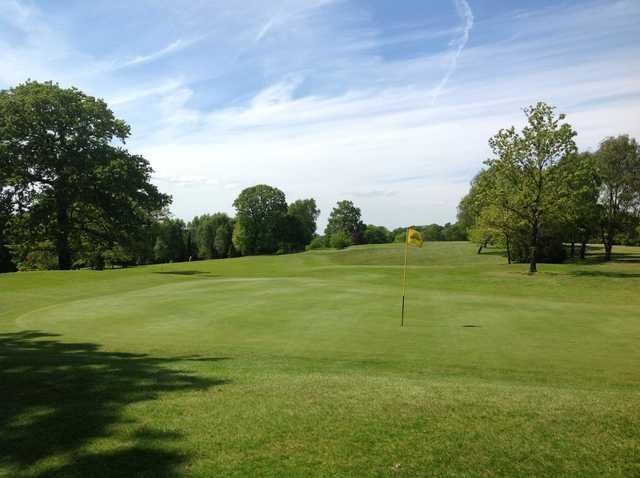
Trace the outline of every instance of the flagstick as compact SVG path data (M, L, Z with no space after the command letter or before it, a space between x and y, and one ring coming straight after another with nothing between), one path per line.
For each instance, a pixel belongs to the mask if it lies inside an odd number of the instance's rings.
M408 251L408 240L409 228L406 232L405 247L404 261L403 276L402 303L401 322L401 327L405 326L404 325L404 318L405 302L406 280L407 255Z

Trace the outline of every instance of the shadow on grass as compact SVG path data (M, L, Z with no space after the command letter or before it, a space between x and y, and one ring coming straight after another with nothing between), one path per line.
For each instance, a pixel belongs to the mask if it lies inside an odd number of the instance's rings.
M97 345L89 343L65 343L54 340L55 335L34 331L0 334L0 473L5 472L7 476L68 477L127 477L131 476L168 477L177 475L176 468L188 459L174 445L180 434L150 428L123 418L124 408L135 403L156 399L163 393L177 391L204 390L227 382L202 378L170 368L170 364L183 359L159 358L138 354L102 352ZM93 441L108 437L109 445L100 449ZM215 358L191 357L186 360L219 360Z
M588 271L576 271L570 272L570 276L571 275L578 277L595 277L618 278L640 278L640 273L629 273L610 271L594 271L590 270Z
M506 257L506 251L502 249L496 248L483 248L479 255L492 256L497 256Z
M201 275L205 275L209 277L220 277L209 272L193 270L176 270L174 271L157 271L152 273L156 274L171 275L188 276Z
M624 263L640 263L640 254L633 252L616 252L616 246L614 246L610 261L605 260L604 250L602 246L587 245L586 254L584 260L577 257L568 258L566 262L582 265L599 265L605 263L613 263L617 262Z

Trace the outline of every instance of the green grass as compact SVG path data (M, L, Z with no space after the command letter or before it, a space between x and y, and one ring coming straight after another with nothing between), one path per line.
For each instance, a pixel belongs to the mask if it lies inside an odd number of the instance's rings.
M399 328L402 250L398 245L365 246L276 257L259 257L153 266L100 272L86 271L5 274L0 277L0 477L240 476L640 476L640 249L616 247L616 261L541 266L536 276L526 274L527 265L507 265L497 250L478 255L468 243L427 243L423 249L410 249L406 326Z

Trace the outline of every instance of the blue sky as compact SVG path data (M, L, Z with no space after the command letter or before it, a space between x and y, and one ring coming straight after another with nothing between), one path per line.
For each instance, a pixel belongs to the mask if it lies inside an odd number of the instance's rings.
M0 0L0 89L30 78L77 86L89 94L105 98L116 114L131 124L133 133L127 148L148 158L156 171L154 183L174 196L173 213L187 220L199 213L232 210L232 202L242 188L263 182L281 188L290 200L314 196L322 210L321 227L335 201L349 198L362 208L364 221L391 227L454 220L457 203L488 154L487 139L500 128L523 123L522 107L542 99L557 106L577 129L580 148L593 150L604 136L628 133L640 139L640 0L581 1L409 0L398 2L389 0L129 1L36 1Z

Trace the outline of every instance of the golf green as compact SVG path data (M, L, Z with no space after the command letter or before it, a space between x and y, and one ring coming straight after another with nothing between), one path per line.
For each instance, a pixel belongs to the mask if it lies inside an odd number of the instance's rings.
M375 245L280 256L251 257L101 271L33 272L0 275L0 477L186 476L640 476L640 248L616 247L614 262L602 263L594 246L587 261L556 265L542 264L537 275L527 275L527 264L507 265L499 250L489 250L478 256L470 243L426 243L422 249L409 249L405 327L400 327L402 244Z

